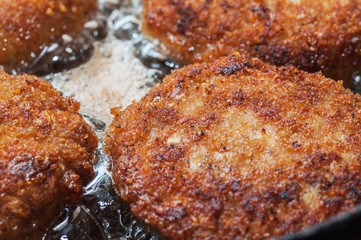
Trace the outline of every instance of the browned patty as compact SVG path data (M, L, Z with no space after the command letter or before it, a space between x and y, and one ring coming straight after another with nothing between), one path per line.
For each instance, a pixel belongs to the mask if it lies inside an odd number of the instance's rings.
M5 70L9 71L13 69L24 69L37 58L45 47L57 42L61 37L64 34L74 37L83 29L84 25L94 13L97 7L97 0L0 0L0 64Z
M203 61L211 61L235 51L239 51L252 57L257 57L266 62L277 65L292 65L311 72L322 70L325 75L334 79L344 79L349 86L354 71L361 71L361 0L355 0L260 0L143 0L143 29L146 34L159 39L168 49L170 56L184 64Z
M123 111L113 109L114 120L105 134L106 151L113 159L113 177L116 188L121 197L129 201L133 213L160 231L163 235L172 239L263 239L290 233L309 227L351 209L361 202L361 97L342 87L342 83L324 77L320 74L310 74L291 67L277 67L266 64L255 58L250 59L234 54L211 63L194 64L175 71L137 103L133 104Z
M0 239L41 239L41 235L50 224L53 219L64 207L66 203L74 204L79 202L83 189L83 185L89 182L94 176L91 160L98 141L95 134L78 113L79 103L70 98L64 98L47 82L34 76L25 75L11 76L0 70Z

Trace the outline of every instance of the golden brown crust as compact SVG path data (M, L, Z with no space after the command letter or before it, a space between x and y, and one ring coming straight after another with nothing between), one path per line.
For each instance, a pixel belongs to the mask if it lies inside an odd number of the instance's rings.
M130 202L132 211L166 236L175 239L262 239L287 234L316 224L343 212L348 211L361 202L361 97L343 88L341 83L325 78L320 74L309 74L292 67L277 67L266 64L257 59L249 59L236 54L211 63L195 64L175 71L164 79L163 84L158 85L138 103L134 103L122 112L113 109L115 119L107 131L105 139L106 151L113 159L113 177L115 185L121 197Z
M11 76L0 70L0 239L40 239L42 234L54 218L64 207L66 203L78 203L83 191L83 185L89 182L94 176L91 160L98 141L94 133L77 112L79 108L79 103L70 98L64 98L52 87L50 83L34 76L25 75Z
M84 25L94 13L97 7L97 0L2 0L0 3L0 14L1 18L0 23L0 64L7 71L21 67L25 67L30 64L39 56L45 46L49 46L59 40L64 33L74 37L83 29Z
M170 50L170 54L177 60L185 64L203 61L211 61L220 57L237 51L276 65L292 65L311 72L322 70L326 76L336 79L351 80L353 72L361 70L361 26L361 0L345 0L341 1L331 0L324 1L306 0L248 0L244 1L234 0L143 0L144 9L143 14L143 29L146 34L157 38Z

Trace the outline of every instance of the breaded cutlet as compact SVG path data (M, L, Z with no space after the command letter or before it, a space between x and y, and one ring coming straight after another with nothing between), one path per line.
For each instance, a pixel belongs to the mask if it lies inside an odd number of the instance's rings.
M58 43L64 34L68 35L67 39L76 37L83 29L86 22L89 21L96 11L98 2L97 0L0 0L0 9L0 66L8 72L12 70L23 71L33 63L33 61L39 57L44 49L54 44Z
M37 77L24 74L16 76L6 74L4 71L0 70L0 239L14 240L21 239L40 239L55 217L62 211L66 204L76 204L80 202L84 187L94 176L92 162L94 158L93 154L97 146L98 140L95 134L78 113L79 103L72 99L63 97L52 87L50 83Z
M309 72L316 72L321 70L326 76L338 80L344 80L345 85L351 86L353 74L358 74L361 70L361 0L344 0L340 1L332 0L264 0L260 1L246 0L143 0L143 23L142 28L145 34L158 39L169 50L168 54L178 61L184 64L207 61L209 62L228 54L238 51L251 57L257 57L266 62L280 66L287 65L292 65Z
M170 239L267 239L288 234L305 229L351 210L361 202L361 97L344 88L341 83L324 77L319 73L309 74L292 66L276 67L254 58L243 57L239 54L233 54L210 63L194 64L174 71L138 102L133 103L123 111L113 109L114 120L105 134L105 152L111 156L113 163L113 180L117 191L122 198L129 202L132 212Z

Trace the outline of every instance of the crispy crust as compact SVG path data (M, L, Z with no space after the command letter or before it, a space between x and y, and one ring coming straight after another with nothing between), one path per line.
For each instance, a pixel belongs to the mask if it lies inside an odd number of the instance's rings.
M220 57L237 51L276 65L293 65L304 70L311 72L322 70L325 75L334 79L342 79L351 82L353 72L361 70L361 26L361 0L345 0L341 1L331 0L324 1L306 0L274 0L262 1L248 0L244 1L234 0L199 0L195 1L183 0L143 0L144 9L143 14L143 29L146 34L159 39L169 50L172 57L185 64L203 61L211 61Z
M74 37L83 29L84 25L94 13L97 8L97 0L2 0L0 3L0 14L1 18L0 23L0 65L7 71L20 68L24 68L34 61L40 54L45 46L49 46L59 40L64 33Z
M113 177L116 188L121 197L130 202L132 212L160 231L163 235L172 239L262 239L286 234L307 228L341 213L352 209L361 202L361 97L343 88L341 83L325 78L320 74L310 74L291 67L277 67L266 64L257 59L248 59L236 54L211 63L195 64L175 71L164 79L163 84L158 85L138 103L134 103L122 112L113 108L114 120L105 135L106 151L113 159Z
M79 108L79 103L70 98L64 98L47 82L34 76L25 75L11 76L0 70L0 239L40 239L42 234L56 216L64 207L66 203L78 203L83 191L83 185L89 182L94 176L91 160L98 141L95 134L77 112Z

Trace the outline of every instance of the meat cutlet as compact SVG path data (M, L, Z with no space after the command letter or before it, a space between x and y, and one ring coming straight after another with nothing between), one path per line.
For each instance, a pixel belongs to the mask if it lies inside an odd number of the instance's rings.
M349 86L352 80L352 75L361 69L361 0L345 0L341 1L331 0L322 1L316 0L273 0L263 1L248 0L244 1L238 0L143 0L143 31L148 35L158 39L168 48L170 56L184 64L205 61L210 61L237 51L252 57L257 57L266 62L280 66L291 65L310 72L322 71L327 77L346 80L345 84Z
M45 230L53 220L67 204L75 204L79 202L83 189L83 185L88 183L94 176L92 165L93 153L96 149L98 140L95 134L78 113L79 103L70 98L64 98L52 87L50 83L34 76L24 74L16 76L9 75L0 69L0 239L40 239Z
M85 24L95 12L97 8L97 0L2 0L0 3L0 47L1 51L0 60L0 65L7 71L22 69L26 69L41 53L45 47L50 47L52 44L57 43L64 33L72 37L77 36L82 30Z
M278 67L267 64L255 58L251 59L235 54L209 63L195 64L174 71L137 103L131 105L123 111L113 108L112 113L115 117L105 136L105 152L111 156L113 163L113 178L117 192L129 203L133 213L171 239L263 239L292 233L309 227L352 209L361 202L361 97L344 88L341 83L324 77L319 73L306 73L292 66Z

